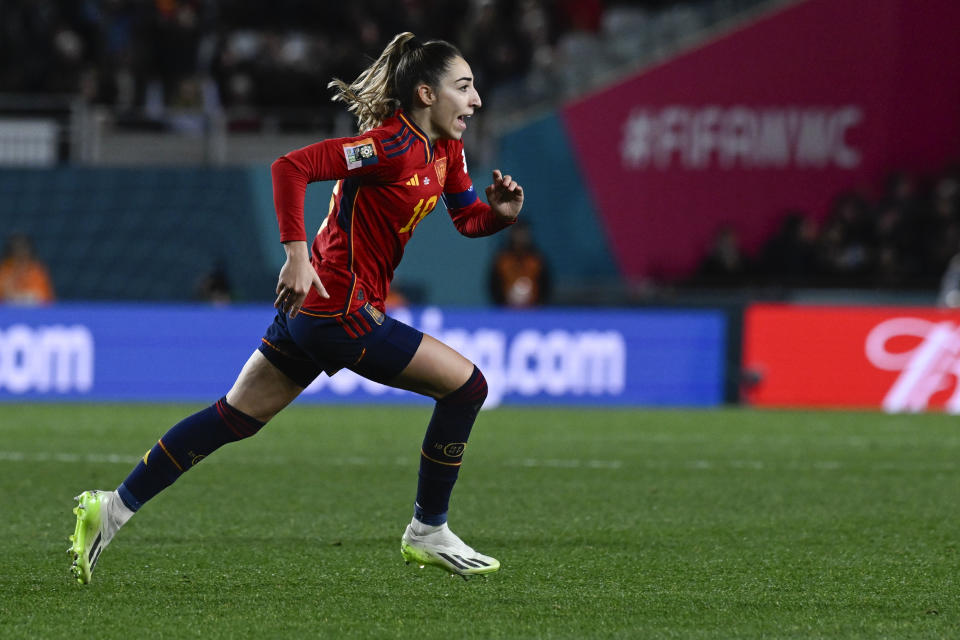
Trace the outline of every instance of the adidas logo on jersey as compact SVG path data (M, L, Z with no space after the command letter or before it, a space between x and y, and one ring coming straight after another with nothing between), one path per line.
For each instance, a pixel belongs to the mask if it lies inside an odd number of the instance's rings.
M420 184L419 176L416 174L414 174L413 177L408 180L405 184L408 186L419 186Z

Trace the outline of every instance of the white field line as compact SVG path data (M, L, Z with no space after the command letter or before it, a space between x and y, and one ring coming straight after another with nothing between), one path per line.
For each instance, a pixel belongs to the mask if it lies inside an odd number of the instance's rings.
M859 472L864 470L886 472L950 473L960 471L960 461L928 464L884 463L873 465L851 465L832 460L812 460L778 461L727 459L716 460L694 459L678 463L652 459L645 459L627 462L620 460L515 458L503 460L500 466L514 468L619 470L626 468L636 470L654 470L727 471L732 470L766 472L799 471L816 471L825 472L844 471ZM0 463L49 463L120 464L131 467L139 461L140 457L121 454L79 454L63 452L34 452L0 451ZM406 467L417 463L417 456L398 457L391 459L355 456L340 458L317 458L304 460L322 466L345 466L349 467L382 466ZM227 464L288 466L293 459L286 457L232 457L212 458Z
M569 459L543 459L525 458L504 461L504 466L515 467L536 468L540 467L549 468L565 468L578 469L582 468L593 469L618 469L623 466L623 462L618 460L591 460Z
M38 463L47 462L101 464L106 463L132 465L136 464L140 457L117 454L79 454L60 452L34 452L0 451L0 462L15 462ZM503 466L516 467L533 467L587 469L620 469L624 462L617 460L552 459L544 460L527 458L505 461ZM328 466L380 466L385 465L408 466L417 462L417 457L399 457L391 460L354 456L350 457L317 460L317 464ZM231 457L228 462L246 464L288 465L291 459L280 457L235 458Z
M30 452L0 451L0 462L28 462L32 463L43 462L84 463L121 463L131 465L136 463L139 458L135 456L114 454L82 454L47 452Z

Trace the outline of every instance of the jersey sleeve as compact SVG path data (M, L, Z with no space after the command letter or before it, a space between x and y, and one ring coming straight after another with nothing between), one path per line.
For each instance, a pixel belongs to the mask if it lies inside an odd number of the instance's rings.
M304 201L307 185L312 182L358 177L374 181L389 180L396 171L397 163L387 158L378 129L353 137L330 139L312 144L281 156L271 166L274 195L274 203L280 231L281 242L306 240L304 225Z
M461 234L468 237L483 237L497 232L513 223L502 220L494 214L488 204L480 200L468 173L465 156L462 143L457 142L451 150L447 179L444 188L443 199L454 225Z

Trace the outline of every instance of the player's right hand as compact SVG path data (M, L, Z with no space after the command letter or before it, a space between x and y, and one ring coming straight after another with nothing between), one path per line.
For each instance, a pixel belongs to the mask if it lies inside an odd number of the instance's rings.
M277 297L273 306L293 318L298 314L312 286L323 298L330 298L309 258L309 253L304 242L290 242L284 244L287 254L287 258L280 272L276 289Z

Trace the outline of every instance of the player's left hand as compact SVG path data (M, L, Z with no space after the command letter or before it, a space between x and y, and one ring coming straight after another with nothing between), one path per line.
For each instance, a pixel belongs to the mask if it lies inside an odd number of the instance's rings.
M493 183L485 189L488 203L495 214L504 221L512 222L516 220L522 207L524 198L523 188L509 175L503 175L500 170L493 170Z

